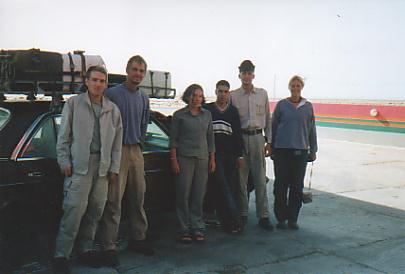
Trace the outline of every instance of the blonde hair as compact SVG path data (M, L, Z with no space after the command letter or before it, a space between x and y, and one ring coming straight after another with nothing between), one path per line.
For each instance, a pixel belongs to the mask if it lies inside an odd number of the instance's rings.
M296 80L300 82L303 88L305 84L303 77L302 77L298 75L294 75L294 77L293 75L289 81L288 86L289 89L291 89L292 82Z

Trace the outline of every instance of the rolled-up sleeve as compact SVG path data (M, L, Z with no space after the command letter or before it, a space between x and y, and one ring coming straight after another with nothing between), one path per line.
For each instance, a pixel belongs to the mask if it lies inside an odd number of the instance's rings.
M271 122L272 124L271 118L269 102L267 94L267 91L265 94L265 127L264 132L265 130L265 135L267 143L272 143L272 127Z

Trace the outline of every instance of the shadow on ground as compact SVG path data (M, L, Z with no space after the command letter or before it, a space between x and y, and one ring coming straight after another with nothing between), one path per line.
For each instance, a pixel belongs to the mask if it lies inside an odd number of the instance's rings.
M73 259L73 273L222 273L355 273L405 273L405 211L373 204L324 192L314 191L314 203L304 205L299 220L300 230L296 231L287 230L263 231L258 227L254 211L254 198L250 203L250 212L248 226L242 235L235 236L227 235L218 227L207 227L207 242L203 244L182 245L175 242L176 219L173 213L160 216L155 215L149 237L150 241L156 252L155 256L149 257L130 253L125 250L127 226L124 224L121 231L120 250L119 257L121 264L117 269L107 268L94 269L82 267ZM54 235L40 233L14 242L7 253L8 263L12 268L4 269L3 273L50 273L50 259L53 247Z

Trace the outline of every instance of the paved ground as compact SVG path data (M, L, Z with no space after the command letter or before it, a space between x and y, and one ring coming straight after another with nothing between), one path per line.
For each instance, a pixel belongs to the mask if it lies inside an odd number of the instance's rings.
M300 231L280 231L266 232L257 227L254 206L254 196L251 201L248 227L242 236L231 236L224 234L219 228L208 227L208 241L204 244L181 245L174 242L175 228L174 215L166 215L153 231L151 244L156 248L156 256L148 257L132 254L124 250L125 242L119 254L121 265L118 269L106 268L93 269L82 267L73 262L73 273L128 273L220 273L224 274L243 273L405 273L405 148L392 145L386 147L386 140L396 139L399 144L405 144L405 135L383 135L360 131L338 131L320 128L319 133L320 152L314 166L313 186L315 190L313 203L304 205L299 219ZM35 262L23 267L13 273L25 273L37 269L35 273L49 273L45 266L38 267ZM348 134L358 142L368 142L373 144L347 142L339 139L347 140L344 134ZM268 160L268 177L273 178L272 163ZM273 201L271 182L268 186L270 205Z

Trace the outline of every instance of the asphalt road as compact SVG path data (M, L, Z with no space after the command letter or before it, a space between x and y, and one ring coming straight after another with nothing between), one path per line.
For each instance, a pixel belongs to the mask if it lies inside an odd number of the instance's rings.
M186 246L176 243L174 239L176 224L174 213L161 216L151 231L150 243L156 249L156 255L149 257L130 253L125 250L126 242L125 226L121 235L119 258L122 265L117 268L101 268L95 269L83 267L73 260L73 273L109 273L219 273L223 274L246 273L405 273L405 148L388 141L392 138L405 145L405 135L383 135L360 131L338 131L320 128L319 133L319 148L318 159L315 163L312 181L314 202L303 206L299 221L300 229L296 231L287 230L267 232L258 228L255 213L254 195L251 200L248 226L243 235L235 236L226 235L219 227L208 226L206 243ZM12 273L50 273L49 265L50 245L46 244L39 259L24 263ZM268 159L268 177L273 179L272 162ZM272 186L271 181L268 185L269 201L272 209ZM273 213L271 219L275 222Z

